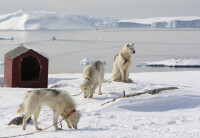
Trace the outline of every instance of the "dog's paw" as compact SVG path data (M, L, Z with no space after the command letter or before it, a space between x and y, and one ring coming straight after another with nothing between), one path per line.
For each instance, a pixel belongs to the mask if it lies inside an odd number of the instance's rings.
M102 95L102 93L98 93L98 95Z
M87 98L93 98L93 95L91 95Z
M133 80L129 78L127 78L129 79L124 82L128 83L133 83Z
M72 129L72 127L70 126L67 127L70 129Z
M62 128L56 128L56 130L62 130Z
M35 129L41 131L43 129L39 128L37 128Z
M120 81L119 82L127 83L129 81L124 80L122 80Z
M128 79L128 83L133 83L133 80L129 78Z

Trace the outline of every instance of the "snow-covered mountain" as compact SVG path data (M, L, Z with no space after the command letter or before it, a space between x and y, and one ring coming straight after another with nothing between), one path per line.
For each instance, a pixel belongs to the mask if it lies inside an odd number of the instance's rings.
M122 19L120 20L116 18L110 17L102 19L95 18L91 18L86 16L76 15L66 15L60 14L53 12L38 11L32 12L25 12L21 10L16 12L0 16L0 30L40 30L45 29L43 30L54 29L89 29L97 27L143 27L164 28L200 28L200 17L195 16L193 17L169 17L157 18L135 19Z

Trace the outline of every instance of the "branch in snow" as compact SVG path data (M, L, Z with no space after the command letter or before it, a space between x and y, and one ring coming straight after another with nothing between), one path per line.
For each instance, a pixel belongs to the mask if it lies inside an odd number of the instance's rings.
M151 90L146 91L144 92L140 92L136 93L123 96L119 97L117 97L113 99L110 101L108 101L100 105L102 106L108 103L113 102L117 99L122 98L127 98L141 95L146 94L152 94L152 95L160 93L161 91L170 90L179 89L176 87L168 87L164 88L159 88Z

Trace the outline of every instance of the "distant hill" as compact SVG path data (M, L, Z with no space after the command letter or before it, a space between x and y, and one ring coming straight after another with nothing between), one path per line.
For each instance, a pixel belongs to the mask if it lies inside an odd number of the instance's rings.
M93 29L97 27L142 27L163 28L200 28L200 17L170 17L156 18L136 19L122 19L120 20L116 18L110 17L102 19L95 18L91 18L86 16L78 15L66 15L60 14L53 12L40 11L26 12L21 10L16 12L0 16L0 30L41 30L62 29Z

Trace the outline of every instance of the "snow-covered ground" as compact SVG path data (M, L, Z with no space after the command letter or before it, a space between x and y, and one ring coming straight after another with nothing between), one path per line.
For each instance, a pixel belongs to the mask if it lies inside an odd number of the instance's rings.
M200 59L198 58L194 59L173 59L161 61L153 62L146 62L142 63L145 64L147 66L160 66L158 67L162 66L175 67L200 67Z
M186 72L165 72L143 73L131 73L130 76L134 81L134 83L130 83L112 82L103 84L102 89L103 95L100 96L95 93L93 99L84 99L82 94L78 96L73 96L73 97L77 104L78 109L82 112L82 117L78 125L78 130L68 130L64 121L63 124L63 130L59 131L55 131L53 127L47 130L28 136L29 137L50 137L54 138L63 137L102 137L146 137L150 138L171 137L171 138L178 137L182 138L195 137L200 137L200 71L188 71ZM35 131L33 123L27 125L27 130L23 131L21 126L7 126L8 122L15 117L18 116L15 112L17 108L22 102L23 94L30 89L22 88L4 88L0 88L0 98L1 102L0 107L0 137L23 134L33 132ZM67 90L71 95L80 93L79 84L82 77L82 73L73 73L69 74L49 74L49 88L60 89ZM155 95L151 95L147 94L130 98L123 98L102 106L100 105L114 98L122 95L123 90L125 90L127 94L146 91L151 89L163 87L168 87L173 86L180 88L175 90L164 91ZM52 112L48 107L43 107L39 117L39 126L44 128L52 124ZM0 85L3 85L3 75L0 75ZM108 72L104 79L108 79L112 76Z

